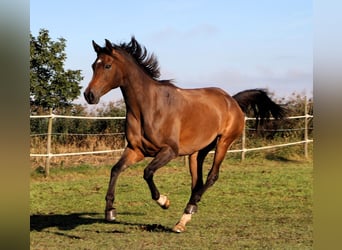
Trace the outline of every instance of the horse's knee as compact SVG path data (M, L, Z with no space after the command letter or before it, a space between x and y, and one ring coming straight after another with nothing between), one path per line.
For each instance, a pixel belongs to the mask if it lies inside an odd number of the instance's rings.
M147 181L151 179L152 179L154 172L150 169L148 167L144 169L144 173L143 177L145 181Z

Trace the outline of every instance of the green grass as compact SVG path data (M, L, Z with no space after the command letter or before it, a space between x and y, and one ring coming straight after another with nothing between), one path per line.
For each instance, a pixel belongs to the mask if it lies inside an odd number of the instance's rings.
M213 187L204 194L200 203L198 212L187 225L187 231L181 234L172 233L171 229L181 216L190 194L190 176L182 161L174 161L156 172L155 181L161 193L166 195L172 200L169 210L163 210L151 200L148 188L142 177L145 162L131 167L119 177L116 197L117 221L109 224L103 220L104 198L109 177L110 167L83 166L51 169L49 178L45 179L42 174L33 172L31 176L30 191L30 210L31 218L30 241L31 249L312 249L313 243L313 186L313 161L293 161L275 157L269 159L261 158L253 158L240 162L236 160L226 160L221 167L220 177ZM209 162L204 170L207 174Z

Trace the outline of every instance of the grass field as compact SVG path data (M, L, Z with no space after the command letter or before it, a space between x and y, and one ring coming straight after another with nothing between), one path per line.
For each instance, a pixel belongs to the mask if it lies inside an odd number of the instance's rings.
M187 168L183 166L183 161L175 160L157 172L155 176L155 181L161 193L167 195L172 200L169 210L163 210L150 199L150 192L142 177L146 162L135 165L128 169L119 177L116 197L117 221L110 223L103 221L104 199L111 166L87 166L52 168L48 179L38 172L32 172L30 186L30 249L313 249L313 162L273 157L268 159L262 158L247 159L243 162L235 160L226 160L221 167L220 177L213 187L205 193L199 205L199 212L192 217L192 221L187 226L187 231L181 234L172 233L171 229L181 216L190 194L190 176ZM205 174L210 164L206 163Z

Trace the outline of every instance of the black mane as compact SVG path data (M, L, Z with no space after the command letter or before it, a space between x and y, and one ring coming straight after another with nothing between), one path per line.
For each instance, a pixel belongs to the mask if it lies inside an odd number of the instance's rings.
M145 47L141 46L137 41L133 35L129 43L113 44L114 49L120 49L126 52L134 58L139 66L141 66L144 71L150 76L157 81L160 76L159 64L157 59L153 53L149 55Z

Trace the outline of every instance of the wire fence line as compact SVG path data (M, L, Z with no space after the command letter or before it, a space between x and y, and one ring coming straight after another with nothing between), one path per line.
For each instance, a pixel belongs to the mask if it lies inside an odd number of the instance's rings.
M50 160L52 157L73 156L79 155L100 154L106 154L116 152L121 152L125 149L114 149L94 151L81 152L67 153L51 153L51 136L56 135L84 135L88 136L105 135L123 135L126 133L112 133L90 134L80 134L52 133L52 123L53 119L59 118L66 119L76 119L109 120L124 120L126 117L94 117L76 116L72 116L54 115L51 110L51 115L33 115L29 117L32 119L46 118L49 119L48 128L48 132L39 134L31 134L31 136L36 136L43 135L48 137L47 144L47 153L40 153L38 154L30 153L30 157L45 157L46 159L45 171L46 177L49 173ZM274 145L263 146L261 147L248 148L245 143L246 137L246 130L254 130L256 129L245 128L244 132L242 136L242 145L241 149L231 149L226 152L235 153L241 152L241 158L243 161L246 152L276 148L289 146L301 144L305 144L305 157L307 157L307 144L313 142L313 139L308 139L308 130L312 128L307 128L307 121L304 128L281 129L275 130L268 130L271 131L304 130L304 140L293 142ZM314 117L311 115L305 115L303 116L297 116L287 117L284 119L309 119ZM248 120L255 120L255 118L246 117L245 122ZM216 151L210 151L211 154Z
M80 135L91 136L102 135L100 136L109 135L123 135L126 133L107 133L95 134L59 133L52 133L52 125L54 119L76 119L99 120L125 120L127 117L105 117L83 116L74 116L56 115L52 113L52 108L49 115L31 115L29 119L39 119L48 118L48 129L47 133L33 134L29 136L47 136L47 153L30 153L30 157L46 157L45 174L47 177L49 174L50 160L52 157L71 156L81 155L98 154L106 154L116 152L122 152L125 148L119 149L114 149L94 151L81 152L67 153L51 153L51 137L54 135ZM311 115L307 114L307 109L305 109L306 114L299 116L290 116L283 119L305 119L305 124L304 128L279 129L267 131L291 131L304 130L304 140L293 142L274 145L269 145L260 147L248 148L246 144L246 130L256 130L254 129L248 128L245 126L242 137L242 144L241 149L231 149L226 152L235 153L241 152L241 159L244 160L245 158L245 153L251 151L263 150L281 147L294 146L292 145L304 144L304 152L306 159L308 156L308 143L312 143L313 139L308 139L308 130L313 128L308 128L308 120L314 117ZM256 118L245 117L245 125L247 120L256 120ZM208 153L215 153L212 151ZM270 118L271 121L274 118Z
M66 133L51 133L51 135L60 135L77 136L106 136L119 135L123 135L126 133L122 132L117 132L119 133ZM30 135L31 137L38 136L46 136L49 134L47 133L35 133Z
M99 120L123 120L127 117L102 117L84 116L73 116L61 115L57 115L52 113L52 109L50 109L50 114L48 115L30 115L30 119L41 118L47 118L52 119L56 118L73 119L82 119Z
M70 156L92 154L97 154L117 152L123 151L125 149L121 149L105 150L84 152L68 153L46 153L38 154L30 153L30 157L49 157ZM57 118L78 119L88 119L97 120L95 119L107 120L120 119L125 120L125 117L97 117L75 116L51 115L42 115L30 116L30 118L46 118L53 119ZM244 152L260 150L288 146L295 145L314 141L311 139L307 139L309 140L304 140L296 142L287 143L275 145L266 146L253 148L245 148L239 149L229 150L226 152ZM126 133L120 133L79 133L81 134L75 133L48 133L32 134L29 136L38 136L67 135L81 135L92 136L105 135L103 136L110 135L123 135ZM265 129L262 131L297 131L301 130L312 129L313 128L294 128L292 129ZM295 116L283 118L286 119L313 118L312 114L307 116ZM255 120L255 118L246 117L244 121L251 120ZM245 126L245 130L255 131L257 129L247 128ZM214 154L214 151L209 152Z

